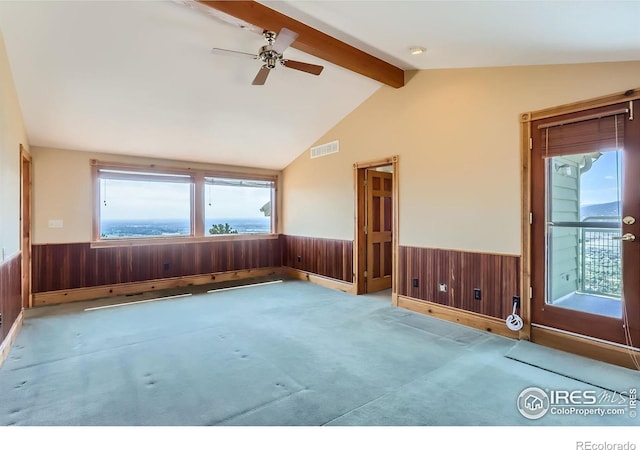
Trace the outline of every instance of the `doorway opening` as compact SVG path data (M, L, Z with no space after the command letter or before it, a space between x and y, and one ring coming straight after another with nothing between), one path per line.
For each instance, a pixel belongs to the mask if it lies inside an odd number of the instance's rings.
M22 309L32 308L31 289L31 172L32 164L30 155L25 150L21 143L20 147L21 161L21 189L20 194L21 215L20 223L22 268L21 281Z
M391 290L393 304L397 303L396 275L398 246L398 156L354 165L356 212L355 222L354 269L354 280L356 293L361 294Z

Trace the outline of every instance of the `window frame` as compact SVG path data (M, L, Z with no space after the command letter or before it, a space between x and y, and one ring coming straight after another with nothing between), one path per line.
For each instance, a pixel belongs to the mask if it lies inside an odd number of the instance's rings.
M277 239L277 219L278 175L206 169L197 169L159 166L154 164L146 165L90 160L93 197L91 248L141 245L181 243L240 240L271 239ZM100 180L100 170L126 171L172 175L187 176L191 177L190 212L191 228L189 236L161 236L140 238L130 237L102 239L100 232L100 203L101 199ZM205 216L205 178L211 177L255 181L265 181L273 183L271 191L271 227L269 233L220 235L210 235L206 233L204 220ZM127 179L147 181L153 177L132 174L122 177Z

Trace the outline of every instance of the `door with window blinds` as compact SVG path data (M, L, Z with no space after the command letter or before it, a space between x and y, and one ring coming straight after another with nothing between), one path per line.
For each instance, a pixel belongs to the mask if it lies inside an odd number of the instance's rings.
M560 330L636 347L640 346L640 118L633 116L633 109L640 113L639 101L634 101L532 121L531 187L533 219L531 238L532 270L532 323Z

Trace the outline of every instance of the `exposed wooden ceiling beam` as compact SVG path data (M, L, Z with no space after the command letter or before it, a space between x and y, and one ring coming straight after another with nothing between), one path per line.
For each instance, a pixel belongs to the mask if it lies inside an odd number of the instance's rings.
M332 37L307 25L254 1L211 1L197 0L197 3L204 5L263 29L277 32L282 28L287 28L299 34L299 38L291 46L297 49L325 60L395 88L404 87L404 71L401 69Z

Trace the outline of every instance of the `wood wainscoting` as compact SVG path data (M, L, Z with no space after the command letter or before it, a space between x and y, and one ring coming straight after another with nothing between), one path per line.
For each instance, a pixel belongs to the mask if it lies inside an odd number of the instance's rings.
M282 265L303 272L314 274L348 283L353 283L353 241L282 235Z
M21 322L22 301L21 284L21 272L22 258L20 252L15 255L4 262L0 263L0 313L2 317L2 322L0 326L0 365L5 357L12 340L14 339Z
M33 245L32 255L33 302L35 306L68 302L161 289L263 276L283 272L296 278L303 279L351 293L353 278L353 242L349 241L280 235L267 238L232 240L214 240L197 242L111 246L93 246L89 243L43 244Z
M504 320L513 310L513 296L520 296L520 256L502 255L466 252L450 250L399 246L399 265L398 294L407 298L439 304L447 307L449 317L457 309L483 316L502 320L501 328L505 328ZM481 320L478 324L479 328L487 329L486 320ZM480 300L474 299L474 289L480 289ZM440 284L446 285L446 291L440 291ZM413 286L416 279L418 286ZM405 306L412 304L405 302Z
M131 289L138 290L196 284L265 275L264 269L280 268L282 262L280 237L266 239L219 241L142 245L99 248L92 248L90 243L46 244L33 246L32 255L34 305L57 303L92 298L90 288L131 285ZM127 289L96 289L94 298L105 294L118 295ZM147 286L140 283L159 280L165 282ZM77 290L80 296L68 295L70 290ZM54 292L62 293L60 298L55 297Z

